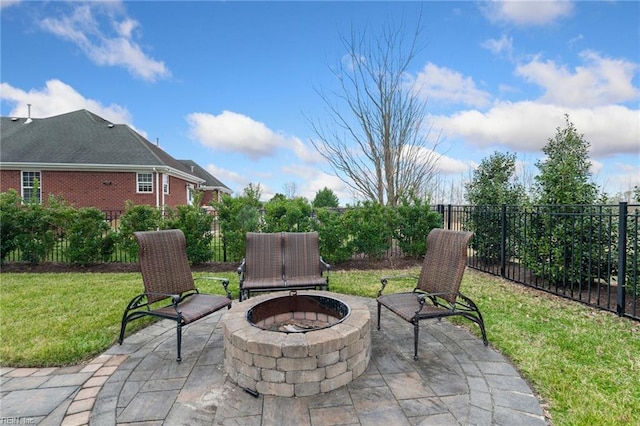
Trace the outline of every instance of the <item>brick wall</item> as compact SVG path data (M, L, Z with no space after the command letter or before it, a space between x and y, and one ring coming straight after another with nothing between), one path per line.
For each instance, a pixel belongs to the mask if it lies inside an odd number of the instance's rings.
M60 195L69 203L77 207L95 207L102 210L117 209L124 209L125 201L130 200L137 205L156 205L156 190L160 187L159 202L161 206L163 201L162 186L157 186L156 176L154 172L154 193L137 193L136 172L53 171L40 170L41 176L41 189L44 202L48 199L49 194ZM170 177L169 184L169 194L164 194L164 205L171 207L187 204L187 181L174 177ZM21 172L17 170L0 170L0 191L5 192L12 187L20 193L21 183ZM163 178L159 175L161 184Z

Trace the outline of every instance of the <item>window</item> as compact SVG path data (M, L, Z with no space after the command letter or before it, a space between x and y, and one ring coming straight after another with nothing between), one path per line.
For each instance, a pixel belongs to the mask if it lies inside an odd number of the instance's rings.
M137 173L137 192L142 193L153 193L153 173Z
M34 202L41 203L41 176L39 171L22 171L22 183L21 187L22 191L22 197L25 203Z
M194 200L194 191L195 189L193 185L191 184L187 184L187 200L186 200L188 205L192 205Z
M169 194L169 175L165 174L163 174L163 190L164 194Z

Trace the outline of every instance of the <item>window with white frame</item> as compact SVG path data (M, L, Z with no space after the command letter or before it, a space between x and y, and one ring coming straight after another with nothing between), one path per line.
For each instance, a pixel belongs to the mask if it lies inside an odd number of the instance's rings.
M137 192L142 193L153 193L153 173L137 173Z
M165 174L163 174L163 190L164 194L169 194L169 175Z
M21 195L25 203L35 202L39 204L41 201L41 175L39 171L22 171Z
M195 188L194 185L190 184L187 184L187 200L186 200L188 205L192 205L194 200L194 192Z

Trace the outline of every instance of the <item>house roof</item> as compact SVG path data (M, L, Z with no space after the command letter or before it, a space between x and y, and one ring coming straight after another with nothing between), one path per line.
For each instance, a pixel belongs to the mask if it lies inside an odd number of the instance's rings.
M60 169L139 170L155 170L178 176L186 180L201 184L208 180L194 173L180 161L174 158L126 125L113 123L89 111L84 109L47 118L31 118L1 117L0 126L0 163L4 167L25 167Z
M230 194L232 193L231 189L224 184L206 170L192 160L177 160L180 162L194 174L205 181L202 185L203 186L209 189L216 190Z

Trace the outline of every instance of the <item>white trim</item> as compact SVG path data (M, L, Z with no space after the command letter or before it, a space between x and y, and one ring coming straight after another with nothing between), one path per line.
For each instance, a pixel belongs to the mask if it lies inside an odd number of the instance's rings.
M37 169L42 171L51 170L61 170L73 172L74 171L97 171L132 172L152 172L161 171L186 181L195 183L199 185L205 183L206 181L194 175L189 174L171 167L147 165L101 164L86 164L64 163L40 163L18 162L4 162L0 164L0 168L4 170L9 170L14 169L18 170L29 169Z

